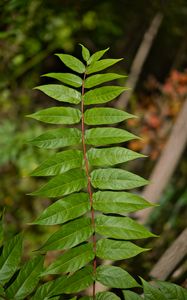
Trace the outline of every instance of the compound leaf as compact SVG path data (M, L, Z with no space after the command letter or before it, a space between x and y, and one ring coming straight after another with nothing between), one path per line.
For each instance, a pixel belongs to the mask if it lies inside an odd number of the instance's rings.
M65 151L57 153L53 155L48 159L46 160L29 175L34 176L52 176L61 174L69 170L80 167L82 166L83 156L82 151L78 150L65 150Z
M115 288L122 288L126 289L127 288L138 287L139 285L130 274L121 268L120 267L103 265L104 266L99 266L97 269L97 273L96 278L99 282L108 287Z
M134 117L133 115L129 114L128 113L117 109L111 108L94 108L86 110L84 118L86 124L89 125L94 125L111 124L121 122L127 119Z
M45 109L44 109L27 116L28 117L41 121L45 123L58 124L75 124L80 122L81 118L81 114L80 110L74 108L68 107L53 107Z
M114 128L102 127L100 128L94 128L86 130L85 135L86 143L91 145L100 146L110 144L120 143L128 141L134 139L139 138L133 134L129 133L129 132L122 129Z
M56 129L50 130L43 134L42 134L39 136L28 142L31 144L36 146L40 148L50 149L54 149L79 144L81 143L81 131L76 128L60 128Z
M92 235L93 231L90 218L86 218L82 217L81 218L71 221L64 225L49 238L46 242L39 250L46 251L55 250L59 250L68 249L73 247L85 241Z
M139 210L153 206L154 205L150 203L138 195L133 194L125 192L100 191L93 193L93 205L94 209L101 211L104 213L111 213L122 214L134 212Z
M124 239L126 240L139 239L151 237L156 236L150 232L143 226L139 224L135 221L128 217L121 217L105 216L104 215L96 217L96 232L107 237L117 239Z
M144 249L138 246L137 246L131 242L125 241L119 241L107 239L101 239L97 241L97 256L102 259L111 260L115 260L113 261L127 259L135 256L143 252L148 250L149 249Z
M82 79L78 76L74 74L68 73L48 73L41 76L44 76L56 79L66 84L70 85L74 87L80 87L82 84Z
M8 281L10 279L17 269L21 259L22 249L22 235L18 234L20 235L17 235L6 242L5 243L3 248L2 253L0 257L0 281L2 285Z
M105 103L110 101L114 99L127 89L127 88L122 87L118 86L103 86L89 91L85 93L84 98L84 103L85 105L98 104Z
M7 289L6 294L7 292L8 297L12 298L16 300L20 300L25 299L25 297L29 295L35 288L38 283L40 278L39 276L43 269L43 265L44 257L42 256L37 256L28 261L21 269L16 279L11 286Z
M57 201L44 210L40 216L33 224L44 225L49 225L62 224L68 221L76 218L79 217L87 212L90 208L89 197L87 193L77 193L68 196L64 198Z
M98 74L88 77L85 81L85 88L91 88L106 82L111 81L117 79L126 77L127 76L117 74L115 73L107 73L105 74Z
M93 245L91 243L88 243L81 245L71 249L64 253L59 257L50 265L47 268L42 274L44 276L50 274L55 274L66 273L70 272L73 273L83 267L87 264L92 260L94 259Z
M68 54L56 54L67 67L73 70L78 73L84 73L85 71L85 66L80 60L73 56Z
M148 181L141 177L130 172L124 170L112 168L109 168L105 169L97 169L91 172L91 182L94 188L104 189L115 190L121 190L135 188L140 187L145 185L149 182Z
M37 89L41 91L47 95L48 96L58 101L62 102L66 102L70 103L77 104L81 102L81 93L76 90L62 85L56 84L46 84L48 85L44 85L35 87L35 89Z
M87 184L87 180L86 176L85 171L84 171L80 169L74 169L66 172L60 175L58 175L51 179L48 183L44 185L38 190L30 194L32 195L54 197L62 196L70 194L74 192L77 192L84 188L86 188Z
M111 166L117 164L123 163L129 161L139 158L146 157L143 155L128 149L121 147L112 147L110 148L106 148L98 149L92 148L88 150L87 155L89 162L92 166Z

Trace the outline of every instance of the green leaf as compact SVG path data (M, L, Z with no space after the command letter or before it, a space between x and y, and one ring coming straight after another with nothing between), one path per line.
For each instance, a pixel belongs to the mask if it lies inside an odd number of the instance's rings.
M85 135L86 143L89 144L97 146L107 145L109 144L122 143L133 139L137 139L138 137L133 134L129 133L129 132L122 129L114 128L103 127L99 128L94 128L86 130Z
M53 154L50 158L46 160L29 175L34 176L51 176L58 175L64 173L69 170L76 168L82 167L83 156L82 151L72 149L74 150L67 150Z
M82 189L87 187L87 180L86 176L85 171L79 169L75 169L67 171L63 174L56 176L50 180L47 184L43 185L40 189L30 194L33 195L51 197L53 197L64 196L72 193L80 191Z
M130 218L126 217L118 217L106 216L102 215L97 217L95 222L96 226L96 232L102 235L106 236L110 238L119 239L131 240L132 239L139 239L151 237L155 237L155 235L150 232L143 226L139 224L135 221Z
M96 300L120 300L120 298L113 293L111 292L100 292L96 294Z
M2 253L0 257L0 280L2 285L6 283L13 275L17 269L21 259L22 249L22 235L18 234L20 235L17 235L6 242L5 242Z
M139 285L130 274L121 268L120 267L103 265L104 266L99 266L97 269L96 278L99 282L108 287L113 288L122 288L126 289L127 288L138 287Z
M94 108L86 110L84 118L85 123L88 125L94 125L111 124L121 122L127 119L134 117L134 116L123 111L117 109L111 108Z
M40 278L39 276L43 269L43 265L44 257L42 256L37 256L27 262L21 269L16 279L11 286L7 289L6 294L7 292L8 297L12 298L16 300L20 300L25 299L26 295L27 296L34 290L38 283Z
M36 291L31 300L49 300L47 299L58 300L60 298L59 296L51 298L50 297L54 296L52 288L57 284L57 281L59 284L59 279L51 281L50 281L39 286ZM61 279L60 277L61 282L65 279L65 278L66 277L61 275Z
M44 109L27 116L28 117L41 121L45 123L58 124L75 124L80 122L81 118L81 114L80 110L74 108L68 107L53 107L45 109Z
M123 295L125 296L125 300L142 300L142 297L135 293L131 291L123 291Z
M101 59L103 60L96 61L91 63L89 67L88 65L87 71L86 69L87 74L91 74L97 72L98 72L107 68L113 65L122 60L123 59Z
M127 88L122 87L118 86L103 86L89 91L85 93L84 98L84 103L85 105L98 104L105 103L110 101L114 99L127 89Z
M146 300L168 300L168 298L166 298L164 293L160 293L162 292L157 288L153 286L147 282L145 280L141 279L142 281L144 292L144 296ZM178 298L177 300L179 300Z
M39 250L46 251L55 250L59 250L68 249L73 247L85 241L92 235L93 231L90 218L86 218L82 217L81 218L71 221L64 225L49 238L46 242Z
M110 147L112 148L108 148L96 149L92 148L88 150L87 155L89 162L92 166L111 166L113 165L122 163L133 160L138 158L145 157L144 155L138 153L131 150L126 149L122 147Z
M157 281L155 282L159 285L159 289L160 287L162 293L167 297L167 300L186 300L187 298L187 290L183 288L182 287L175 284L169 282Z
M61 284L57 284L55 289L55 286L53 286L53 289L54 291L53 294L56 290L56 293L64 293L66 294L77 293L89 287L93 282L93 270L91 266L87 266L73 274L73 275L66 278Z
M82 48L82 55L83 59L87 62L89 60L90 56L90 52L89 51L84 45L80 44L79 44Z
M74 74L68 73L48 73L41 76L44 76L56 79L66 84L70 85L74 87L78 87L82 86L82 79L78 76Z
M99 74L88 77L85 81L85 88L91 88L95 86L99 85L106 82L121 78L128 77L124 75L120 75L115 73L107 73L105 74Z
M99 258L109 260L121 260L130 258L135 256L145 251L150 250L148 249L144 249L130 242L123 241L119 241L107 239L101 239L97 241L97 251L96 253Z
M31 144L36 146L40 148L50 149L54 149L64 147L75 145L81 143L81 131L76 128L57 128L59 129L50 130L43 134L28 142Z
M42 276L49 275L47 274L52 274L69 273L67 272L73 273L83 267L87 264L94 259L93 245L91 243L87 243L80 246L71 249L64 253L59 257L50 265L48 267L42 274Z
M134 212L139 210L153 206L154 205L148 202L138 195L133 194L125 192L119 192L99 191L93 194L93 206L95 210L98 210L103 212L104 213L109 213L122 214Z
M0 247L2 245L4 238L4 231L3 227L4 219L4 212L3 210L0 214Z
M88 62L88 64L89 64L93 63L101 58L109 49L110 48L106 48L106 49L95 52L90 58Z
M48 85L44 85L36 87L34 88L43 92L44 93L48 96L58 101L71 103L76 104L80 103L81 101L81 93L76 90L62 85L54 84L46 84Z
M141 177L130 172L124 170L112 168L109 168L105 169L97 169L91 172L91 182L94 188L103 189L115 190L119 190L130 189L140 187L145 185L149 182L148 181Z
M87 212L90 208L89 198L88 194L84 193L76 193L78 194L73 194L66 197L57 201L44 210L40 216L33 224L44 225L49 225L62 224L68 221L76 218L79 217Z
M56 54L67 67L77 72L78 73L84 73L85 71L85 66L80 60L73 56L68 54Z

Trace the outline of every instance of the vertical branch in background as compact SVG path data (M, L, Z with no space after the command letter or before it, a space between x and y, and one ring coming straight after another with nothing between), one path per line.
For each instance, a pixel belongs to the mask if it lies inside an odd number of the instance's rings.
M164 190L172 176L175 169L185 148L187 141L187 99L186 99L174 125L169 138L161 155L150 177L150 184L143 190L142 196L154 203L158 202ZM146 223L147 220L151 211L150 208L143 211L140 211L135 214L141 223Z
M146 32L145 33L141 44L136 54L130 70L129 76L126 82L126 87L130 88L129 92L122 94L119 99L117 105L118 108L124 108L126 107L131 96L134 91L135 88L139 78L144 63L149 53L150 49L157 34L159 29L162 22L163 16L161 13L157 13L153 19L150 26Z

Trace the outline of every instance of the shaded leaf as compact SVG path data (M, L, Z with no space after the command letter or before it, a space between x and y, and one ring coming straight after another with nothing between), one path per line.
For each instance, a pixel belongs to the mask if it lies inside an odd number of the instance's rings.
M52 176L61 174L71 169L77 168L82 166L83 156L82 151L78 150L65 150L65 151L54 154L48 159L46 160L29 175L34 176Z
M135 287L139 286L139 285L130 274L121 268L120 267L103 265L104 266L99 266L97 269L96 278L99 282L108 287L115 288L125 288L123 289Z
M68 54L56 54L66 66L75 71L78 73L84 73L85 71L85 66L80 60L73 56Z
M122 60L123 59L101 59L103 60L95 61L92 60L92 63L88 66L87 71L86 69L87 74L91 74L97 72L98 72L107 68L113 65Z
M144 155L138 153L128 149L121 147L110 147L112 148L108 148L96 149L92 148L88 150L87 155L89 162L92 166L111 166L113 165L122 163L133 160L138 158L145 157Z
M78 87L82 86L82 79L78 76L74 74L68 73L48 73L41 76L44 76L56 79L66 84L70 85L74 87Z
M64 253L60 256L50 265L47 268L43 273L42 275L44 276L49 274L53 274L68 273L68 272L73 273L83 267L87 264L92 260L94 259L93 245L91 243L87 243L80 246L71 249Z
M111 124L121 122L127 119L134 117L133 115L129 114L128 113L117 109L111 108L94 108L86 110L84 118L85 123L89 125L94 125Z
M187 290L183 288L182 287L175 284L169 282L157 281L157 285L158 284L161 291L167 298L167 300L186 300L187 298Z
M89 287L93 282L93 270L91 266L87 266L68 277L60 284L56 284L56 289L54 285L53 288L54 291L53 294L56 290L56 293L64 293L66 294L77 293Z
M123 291L123 295L125 296L125 300L142 300L142 297L135 293L131 291Z
M89 64L93 63L101 58L109 49L110 48L106 48L106 49L95 52L90 58L88 62L88 64Z
M50 225L61 224L73 219L79 217L84 214L90 209L89 196L88 194L84 193L76 193L78 194L73 194L66 197L57 201L44 210L40 216L33 224L46 225Z
M8 281L10 279L17 269L19 265L21 259L22 249L22 235L18 234L20 235L17 235L6 242L5 242L2 253L0 257L0 281L2 285Z
M99 292L101 293L97 293L96 296L96 300L120 300L120 298L113 293L111 292Z
M118 86L103 86L89 91L85 93L84 98L84 104L86 105L95 104L99 104L108 102L114 99L127 89L127 88L122 87Z
M76 90L62 85L56 84L46 84L48 85L44 85L35 87L35 89L37 89L41 91L47 95L48 96L54 99L62 102L66 102L70 103L77 104L81 102L81 93Z
M114 213L123 214L137 211L146 208L153 206L154 205L150 203L138 195L133 194L125 192L115 192L103 191L99 191L93 194L93 205L94 209L101 211L105 213Z
M36 146L40 148L50 149L54 149L64 147L75 145L81 143L81 131L76 128L60 128L52 130L45 132L47 133L42 134L39 136L28 142L31 144Z
M114 128L102 127L100 128L94 128L86 130L85 135L86 143L89 144L97 146L119 143L125 142L133 139L137 139L138 137L133 134L129 133L129 132L122 129Z
M155 235L150 232L143 226L139 224L135 221L130 218L126 217L119 217L107 216L101 215L103 216L98 216L95 221L96 227L96 232L102 235L106 236L110 238L119 239L131 240L132 239L139 239L143 238L154 237Z
M85 81L85 88L91 88L95 86L99 85L103 83L117 79L126 77L125 75L121 75L114 73L108 73L104 74L98 74L88 77Z
M146 300L167 300L169 299L165 297L165 294L161 293L161 291L157 288L153 286L147 282L145 280L141 279L142 281L144 293L144 296ZM177 300L179 300L178 298Z
M27 296L34 290L38 283L40 278L39 276L43 269L43 265L44 257L42 256L37 256L28 261L21 269L17 277L13 283L7 290L6 292L8 296L16 300L26 299L24 298Z
M78 219L71 221L66 224L65 224L50 237L46 242L39 250L49 251L52 250L59 250L68 249L73 247L85 241L92 235L93 231L90 218L85 218L83 217Z
M75 124L80 122L81 118L81 114L80 110L74 108L68 107L52 107L50 108L44 109L34 113L27 116L28 117L41 121L45 123L58 124Z
M91 182L94 188L104 189L115 190L119 190L130 189L140 187L145 185L149 182L148 181L141 177L130 172L124 170L112 168L109 168L105 169L97 169L91 172Z
M119 241L107 239L101 239L97 241L97 256L102 259L111 260L121 260L130 258L135 256L138 255L138 254L148 250L149 249L144 249L130 242L123 241Z
M57 283L58 282L59 284L59 279L51 281L50 281L39 286L36 291L31 300L46 300L51 299L50 297L54 296L53 289L52 289ZM66 277L61 275L60 281L62 282L65 278ZM60 298L59 296L51 298L54 300L58 300Z
M42 196L51 197L55 197L67 195L72 193L80 191L82 189L87 187L87 178L85 172L85 171L78 169L74 169L66 172L51 179L48 183L44 185L39 189L31 194L32 195Z
M80 44L79 44L82 48L82 55L83 59L87 62L89 60L90 56L90 52L89 51L84 45Z

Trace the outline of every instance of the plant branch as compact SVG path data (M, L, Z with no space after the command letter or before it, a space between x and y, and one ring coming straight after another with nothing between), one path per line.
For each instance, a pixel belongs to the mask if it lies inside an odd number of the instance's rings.
M94 231L92 237L93 246L93 250L95 255L93 262L93 271L95 277L97 264L96 261L96 245L95 226L95 220L93 204L93 199L91 185L91 181L89 171L89 165L86 153L85 133L84 118L84 89L85 91L84 84L86 76L86 73L84 73L84 75L82 87L82 91L81 110L82 115L81 122L82 140L83 155L84 157L86 174L88 182L87 188L88 190L90 202L91 214L91 218L92 226ZM95 300L95 293L96 295L95 288L95 281L94 279L93 288L93 300Z

